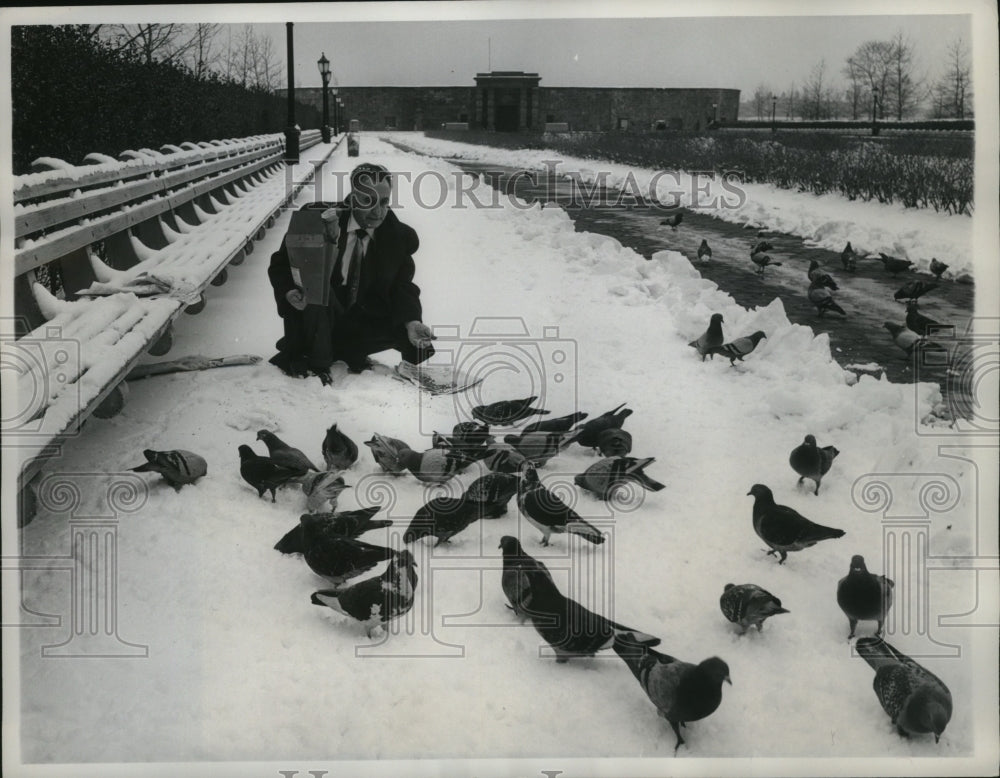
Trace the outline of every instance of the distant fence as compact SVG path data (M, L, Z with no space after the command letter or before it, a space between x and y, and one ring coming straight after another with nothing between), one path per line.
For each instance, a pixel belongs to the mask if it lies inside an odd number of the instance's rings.
M798 121L780 120L773 122L766 120L740 120L734 123L718 126L719 130L759 129L798 130L870 131L872 127L871 119L844 121L829 120L821 121ZM894 131L973 132L975 128L974 119L952 120L897 121L878 119L877 124L881 132Z

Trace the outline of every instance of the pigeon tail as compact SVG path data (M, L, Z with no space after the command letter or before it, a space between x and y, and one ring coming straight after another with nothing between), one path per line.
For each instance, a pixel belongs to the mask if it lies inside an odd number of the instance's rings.
M907 656L893 647L880 637L860 637L856 642L855 647L859 655L876 671L882 666L913 662Z
M594 544L603 544L605 540L604 536L598 529L581 519L566 523L566 531L579 536Z
M833 528L813 523L815 524L807 531L808 539L817 541L822 540L839 538L845 536L845 531L841 529Z

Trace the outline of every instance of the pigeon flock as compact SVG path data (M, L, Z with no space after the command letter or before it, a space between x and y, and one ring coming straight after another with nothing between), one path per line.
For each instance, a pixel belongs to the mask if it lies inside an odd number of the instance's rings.
M953 334L953 327L933 320L919 313L917 299L937 289L949 265L933 257L930 263L930 273L935 278L934 282L919 278L909 280L893 294L893 299L906 305L907 314L904 325L889 321L883 325L896 345L909 357L919 346L933 351L942 347L932 339L937 332L946 337ZM832 294L840 288L835 279L817 260L812 260L807 271L809 282L805 297L816 307L818 319L831 312L847 318L848 314ZM871 259L882 262L884 268L894 279L901 273L912 271L914 265L912 261L891 256L880 252L876 257L858 256L849 240L841 253L841 262L846 273L857 274L858 260ZM751 246L749 256L755 267L754 272L763 279L765 268L784 264L773 260L767 252L773 251L774 246L763 238L765 233L759 232L757 241ZM703 357L718 352L714 339L718 337L719 330L710 326L706 341L699 340L700 346L692 343ZM752 345L742 338L732 344L737 346L725 354L733 359L743 359L741 349L749 345L751 351L759 338L754 339ZM704 238L697 251L697 258L703 262L711 261L714 253ZM676 231L681 222L680 212L670 219L661 222ZM764 337L762 333L755 333L749 338Z
M668 721L676 737L674 751L686 742L680 728L711 715L723 702L723 684L733 684L728 664L718 656L688 662L659 651L661 637L595 613L560 590L545 564L524 548L527 541L546 547L559 535L575 535L597 554L606 538L601 529L582 518L542 477L548 463L571 445L590 450L597 460L573 478L576 486L597 500L614 500L621 490L662 491L666 486L644 472L656 459L632 456L632 436L623 428L632 411L623 404L592 418L585 412L535 420L498 440L492 431L551 414L530 397L474 407L471 420L457 422L449 434L433 433L431 448L418 452L401 440L375 432L367 442L374 462L388 475L441 485L475 465L481 473L461 494L433 497L414 513L401 537L405 547L431 537L435 547L447 544L478 521L503 519L513 502L519 515L540 533L535 540L508 534L501 538L502 567L500 590L515 620L528 621L560 664L610 649L626 664L659 716ZM239 446L240 476L262 497L289 486L302 488L308 509L273 547L282 554L300 556L310 570L329 584L311 593L310 602L330 609L359 624L369 638L386 638L386 625L410 612L417 598L418 564L409 548L393 548L362 541L364 533L393 525L393 520L376 518L381 506L337 512L337 495L350 487L343 476L358 461L359 447L334 424L322 439L323 471L304 453L265 429L255 436L268 448L265 456L246 444ZM951 695L945 683L881 639L893 599L894 581L868 571L863 556L853 555L847 575L830 587L850 626L848 641L855 637L859 622L875 622L874 636L857 638L857 653L875 669L874 693L901 735L942 734L952 713ZM820 542L844 537L844 530L816 522L787 506L777 504L769 487L757 483L750 487L752 529L782 565L790 552L802 552ZM720 614L743 634L755 626L759 634L769 617L789 613L776 595L750 582L725 584L719 600ZM147 451L138 472L157 472L176 490L206 474L204 460L189 451ZM816 496L839 451L834 445L820 447L811 433L789 453L789 466ZM715 314L706 332L690 344L703 357L720 353L734 360L752 352L763 332L723 344L721 315ZM364 577L383 564L384 571Z
M632 455L633 436L623 427L634 411L622 404L594 417L583 411L555 417L532 396L477 406L448 432L433 432L429 449L415 449L402 440L376 432L365 442L376 465L387 475L439 486L472 469L481 474L459 494L440 492L414 512L401 538L404 547L432 538L434 547L446 546L480 520L503 520L514 503L518 515L539 533L536 540L505 533L499 543L502 559L500 590L514 619L529 622L560 664L610 649L627 666L659 716L669 723L676 737L674 751L686 742L680 728L711 715L723 702L723 684L733 684L728 664L718 655L690 662L660 652L661 637L595 613L562 592L544 562L533 557L524 544L581 543L587 554L603 554L606 532L584 519L544 477L547 466L569 448L577 445L595 457L594 463L574 476L573 485L597 501L616 501L622 494L661 491L667 486L645 472L656 459ZM310 570L330 585L311 593L310 603L328 608L360 624L368 638L386 637L386 626L413 610L418 593L418 566L412 550L367 543L360 536L393 525L392 519L376 519L380 506L337 512L338 496L351 486L344 477L359 460L359 446L334 423L321 440L322 460L314 460L267 429L256 434L268 451L263 455L247 444L238 446L240 477L262 497L293 485L303 490L307 510L273 547L282 554L300 556ZM872 688L901 736L942 735L952 713L951 695L944 682L883 640L884 626L893 603L895 582L868 570L863 555L854 554L845 577L830 583L830 591L849 623L848 641L854 639L860 622L875 622L874 636L856 638L855 651L876 671ZM776 501L770 487L758 483L749 487L751 528L782 566L790 553L804 552L818 543L845 537L845 530L815 521ZM744 634L754 626L760 634L767 618L790 613L775 594L749 582L725 584L718 601L722 616ZM914 278L894 295L907 306L906 326L884 324L900 348L909 353L941 326L917 310L917 299L939 284ZM714 312L704 332L689 343L703 361L718 354L734 365L752 353L767 335L760 330L726 341L723 315ZM207 474L206 460L189 451L149 451L134 472L156 472L177 491ZM815 497L840 452L835 445L822 445L809 433L789 454L789 466ZM808 297L821 316L829 312L848 315L832 296L839 287L833 276L814 261L808 269ZM760 234L749 255L759 275L777 264L768 253L774 247ZM912 263L882 254L879 259L893 276L909 269ZM856 273L858 258L849 242L841 256L844 270ZM703 239L698 259L711 262L713 252ZM931 270L938 280L947 266L935 260ZM679 212L665 223L675 230L683 221ZM383 572L364 577L383 564Z

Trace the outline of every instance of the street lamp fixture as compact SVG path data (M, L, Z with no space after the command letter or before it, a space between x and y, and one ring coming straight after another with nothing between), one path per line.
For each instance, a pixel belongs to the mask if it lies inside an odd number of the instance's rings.
M872 136L879 136L879 128L877 123L878 113L879 94L878 87L874 87L872 91L872 128L871 132Z
M322 126L321 131L323 143L331 143L331 129L329 125L328 87L331 75L330 63L323 52L317 63L322 80Z

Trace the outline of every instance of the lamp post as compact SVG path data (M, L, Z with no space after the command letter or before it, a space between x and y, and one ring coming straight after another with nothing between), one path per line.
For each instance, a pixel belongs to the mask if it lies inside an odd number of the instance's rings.
M329 115L328 88L331 74L329 61L325 56L325 51L317 62L318 67L322 80L322 129L321 127L322 141L325 143L331 143L331 129L329 125Z
M338 88L334 86L331 90L331 94L333 99L333 135L340 135L339 122L339 114L338 109L340 102L338 95Z
M295 115L294 57L293 50L293 23L289 21L286 25L286 44L288 71L287 116L287 125L285 131L285 163L298 163L300 154L299 145L300 129L296 126Z
M878 102L879 100L878 87L873 87L872 97L873 95L872 108L872 128L871 132L872 136L877 136L879 132L877 121Z
M771 127L772 133L776 133L776 107L777 97L774 95L772 95Z

